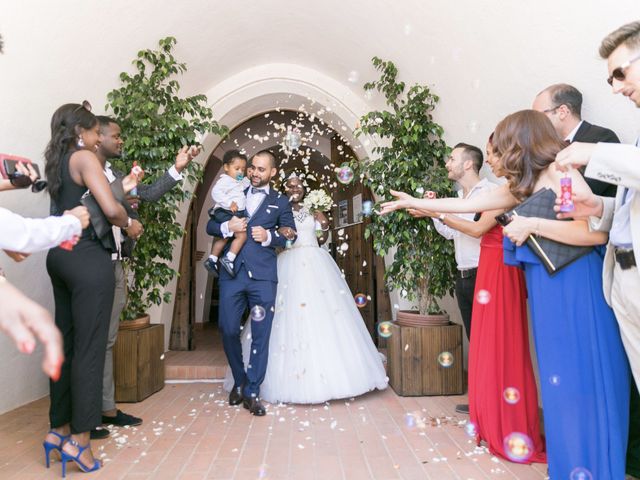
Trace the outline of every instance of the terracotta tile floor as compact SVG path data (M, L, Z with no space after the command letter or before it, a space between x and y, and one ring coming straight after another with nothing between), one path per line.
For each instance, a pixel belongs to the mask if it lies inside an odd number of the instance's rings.
M122 410L144 418L144 425L131 428L114 428L109 439L94 442L94 453L104 461L103 469L93 474L81 474L76 466L70 465L68 476L74 478L135 479L347 479L351 480L368 479L522 479L541 480L545 478L546 465L525 466L504 461L492 456L483 448L477 448L465 432L466 416L457 416L454 411L455 404L465 402L466 397L399 397L390 389L356 398L310 406L290 405L268 405L268 416L260 418L253 417L241 407L229 407L221 383L167 383L164 389L140 403L119 405ZM49 471L45 467L41 442L48 425L48 399L44 398L0 416L0 479L34 479L61 478L60 462L55 461ZM216 337L205 330L208 345L198 333L196 341L200 348L194 352L172 352L179 360L168 358L166 363L178 367L211 367L212 371L200 370L199 374L208 375L220 368L224 374L224 365L216 364L221 348Z

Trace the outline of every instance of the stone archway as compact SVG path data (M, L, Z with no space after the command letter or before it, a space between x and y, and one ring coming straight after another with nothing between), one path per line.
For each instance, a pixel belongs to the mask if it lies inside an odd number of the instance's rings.
M274 64L255 67L236 74L210 89L207 94L217 118L232 130L247 120L275 108L297 110L303 105L324 110L324 120L350 143L357 158L361 160L372 154L372 150L376 145L375 140L367 138L362 141L354 137L353 133L359 117L368 111L367 104L347 86L318 71L297 65L283 64ZM153 318L159 318L165 325L165 346L168 347L175 301L158 306L151 313ZM205 169L219 169L219 164L210 164L212 154L223 140L218 136L207 136L203 141L204 150L202 163ZM178 271L181 261L182 239L174 244L172 267ZM176 220L186 227L189 205L185 204ZM175 299L178 279L174 279L167 288ZM196 185L184 186L195 192ZM204 292L196 292L196 299L200 300L200 295Z

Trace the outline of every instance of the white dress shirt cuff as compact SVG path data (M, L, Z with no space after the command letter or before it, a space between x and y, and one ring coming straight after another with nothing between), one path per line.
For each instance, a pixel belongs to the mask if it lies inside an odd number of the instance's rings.
M233 232L230 232L229 227L229 221L225 222L220 225L220 229L223 236L223 238L228 238L233 236Z
M263 242L260 244L264 247L266 247L270 246L272 238L271 235L271 233L268 229L267 232L267 239Z
M181 181L183 178L182 174L179 172L177 170L174 164L168 170L169 175L175 180L177 181Z

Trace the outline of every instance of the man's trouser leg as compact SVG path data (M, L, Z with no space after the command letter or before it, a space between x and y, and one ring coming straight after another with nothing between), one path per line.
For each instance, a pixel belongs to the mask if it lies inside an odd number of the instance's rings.
M640 290L640 278L636 266L626 270L621 270L620 266L616 261L614 269L613 282L611 296L611 303L619 325L623 342L635 381L636 386L640 385L640 299L637 294ZM632 386L631 391L629 440L627 454L627 473L640 478L640 402L637 389Z
M115 396L115 388L113 372L113 347L117 339L120 316L123 309L126 303L126 283L123 269L121 261L114 261L115 287L114 301L111 314L107 344L103 380L103 394L102 411L105 412L116 409Z

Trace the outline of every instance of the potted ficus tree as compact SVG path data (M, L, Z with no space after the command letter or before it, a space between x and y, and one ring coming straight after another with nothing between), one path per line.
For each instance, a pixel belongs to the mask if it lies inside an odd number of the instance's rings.
M107 109L111 109L122 129L124 138L123 157L114 165L121 171L129 171L134 160L145 169L145 182L152 181L163 175L174 162L176 153L181 147L197 143L196 136L208 133L224 136L228 129L215 121L205 95L179 97L180 85L176 77L187 70L186 65L177 61L172 52L177 40L171 36L160 40L158 50L147 49L139 52L133 62L135 73L120 73L121 86L108 94ZM144 234L138 241L131 259L127 262L128 290L127 302L121 318L124 323L146 315L151 305L170 301L171 295L165 288L177 272L168 264L172 260L173 242L184 235L184 228L175 220L181 204L191 196L190 192L182 188L174 188L155 202L141 202L137 212L144 227ZM202 178L202 165L192 161L183 172L188 182L195 183Z
M397 80L398 68L391 62L374 57L372 63L380 73L380 79L364 84L365 91L376 90L384 95L388 109L366 113L361 119L357 135L365 134L380 137L381 143L373 149L373 157L354 164L354 169L363 176L363 181L378 197L389 198L388 192L392 189L420 196L429 191L443 197L454 194L444 163L449 150L443 138L443 128L434 121L432 114L438 100L428 86L416 84L407 89L405 83ZM405 210L386 216L373 215L364 236L373 236L374 248L379 255L384 255L395 248L393 260L386 268L385 279L389 288L399 291L401 296L411 301L417 300L418 310L415 314L430 315L443 313L437 300L453 292L455 281L455 265L453 243L439 235L429 219L414 219Z

